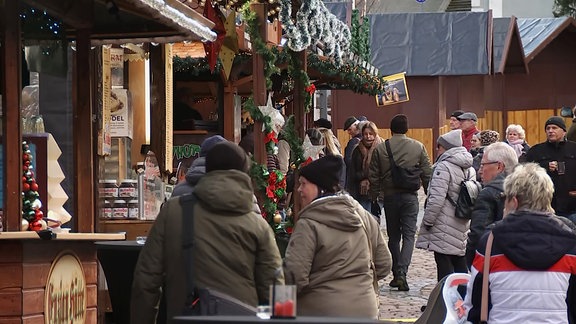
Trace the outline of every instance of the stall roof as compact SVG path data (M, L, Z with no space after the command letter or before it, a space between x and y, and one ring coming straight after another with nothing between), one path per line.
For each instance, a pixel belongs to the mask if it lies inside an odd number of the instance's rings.
M451 12L449 13L414 13L392 14L375 14L369 15L371 26L371 42L372 62L379 70L381 75L388 75L401 72L414 76L457 75L490 74L490 58L488 37L490 16L489 12Z
M524 52L517 23L517 19L514 17L506 17L502 18L493 18L493 63L494 73L506 73L515 72L528 73L528 68L525 59Z
M136 43L145 41L166 42L173 42L187 40L215 40L216 34L210 29L215 25L199 13L177 0L28 0L23 1L36 9L45 10L53 17L61 20L67 26L67 34L69 38L74 38L77 30L84 29L90 30L93 45L108 44Z
M526 58L526 62L530 62L537 55L564 30L569 29L573 31L576 30L576 24L574 18L568 17L563 17L559 18L519 18L517 22Z

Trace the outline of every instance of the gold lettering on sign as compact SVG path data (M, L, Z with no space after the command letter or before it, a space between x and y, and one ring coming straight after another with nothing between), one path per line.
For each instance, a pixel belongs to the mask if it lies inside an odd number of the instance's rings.
M81 263L75 255L69 251L63 251L55 260L52 264L45 289L44 314L46 324L69 324L84 323L86 318L86 285L84 273Z

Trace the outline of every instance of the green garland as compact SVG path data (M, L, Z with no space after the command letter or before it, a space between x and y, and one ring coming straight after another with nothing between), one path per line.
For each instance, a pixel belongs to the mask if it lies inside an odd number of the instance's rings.
M351 31L352 35L351 46L351 52L361 57L364 61L371 62L370 43L370 27L369 22L367 17L360 18L359 11L355 8L352 13L352 27Z
M294 80L299 81L302 85L302 91L300 95L305 98L305 103L304 108L306 113L309 112L312 105L315 88L311 88L310 80L307 74L304 70L300 68L300 62L297 56L297 53L289 49L289 59L288 74L291 75Z
M330 87L336 89L350 89L357 93L364 93L372 95L376 95L384 91L384 87L387 83L382 77L371 74L368 70L358 65L349 62L337 68L330 60L324 60L316 54L310 53L308 56L308 67L312 68L326 76L331 77L338 78L339 80L328 84Z

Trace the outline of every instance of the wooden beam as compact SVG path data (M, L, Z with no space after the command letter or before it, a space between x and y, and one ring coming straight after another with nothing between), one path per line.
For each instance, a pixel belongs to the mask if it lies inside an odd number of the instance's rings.
M65 24L76 29L92 28L93 24L94 0L24 0L22 1L37 9L46 10L51 16L60 20ZM9 0L6 2L18 2L13 0Z
M3 159L4 163L3 174L4 183L0 184L3 188L3 203L4 231L19 231L21 227L22 196L21 185L22 180L21 119L20 109L21 91L21 70L20 66L22 53L21 46L18 1L8 0L0 8L0 31L2 38L0 49L0 66L2 102L3 112L2 125Z
M232 83L233 88L234 87L238 87L245 84L253 81L253 76L251 75L249 76L247 76Z
M92 75L90 65L90 31L86 29L79 29L76 36L76 50L74 58L72 88L73 86L73 142L74 184L74 203L75 231L82 233L89 233L94 232L95 218L98 214L96 208L95 175L93 166L94 158L93 125L92 115L91 84L89 76Z
M254 104L257 106L264 106L266 103L266 94L267 96L266 82L264 74L264 60L262 56L258 54L253 54L253 94ZM264 139L264 135L262 132L262 122L257 121L254 125L254 155L255 161L262 164L266 164L267 154ZM264 3L253 3L251 6L252 11L256 13L259 26L259 32L263 40L265 40L267 31L266 25L267 13L267 5Z

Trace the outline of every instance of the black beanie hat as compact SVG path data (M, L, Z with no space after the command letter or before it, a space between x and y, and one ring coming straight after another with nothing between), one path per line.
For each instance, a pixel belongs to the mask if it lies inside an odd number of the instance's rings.
M324 127L322 128L332 129L333 126L331 122L328 120L324 118L319 118L318 120L314 121L314 126L317 127Z
M554 116L548 119L545 124L545 130L547 126L551 124L555 125L561 128L565 131L566 131L566 125L563 118L562 117Z
M337 191L338 186L344 163L341 157L331 155L327 155L311 162L311 163L305 166L300 169L300 175L319 187L322 190L329 193L333 193Z
M402 114L399 114L394 116L391 120L390 125L390 129L392 133L397 134L406 134L408 130L408 121L407 116Z
M217 170L238 170L244 172L248 172L250 160L244 150L236 144L228 141L220 142L212 146L206 156L206 172L209 172Z

